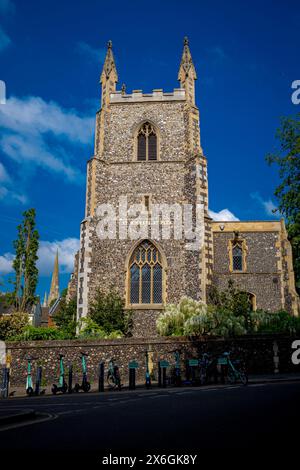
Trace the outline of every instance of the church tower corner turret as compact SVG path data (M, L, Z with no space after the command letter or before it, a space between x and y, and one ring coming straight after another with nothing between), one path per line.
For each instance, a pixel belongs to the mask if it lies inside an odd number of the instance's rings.
M102 87L101 105L103 107L108 105L110 101L110 94L116 91L116 84L118 81L118 76L116 66L112 49L112 41L110 40L107 44L107 51L102 71L100 78L100 82Z
M186 100L191 104L195 105L195 81L197 78L196 70L193 62L189 46L189 41L186 36L184 39L184 46L180 65L178 75L178 80L180 83L181 88L184 88L186 93Z

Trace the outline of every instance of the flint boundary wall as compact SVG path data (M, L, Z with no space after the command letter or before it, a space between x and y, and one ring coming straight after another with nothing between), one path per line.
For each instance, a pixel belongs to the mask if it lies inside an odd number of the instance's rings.
M174 365L174 350L181 349L182 369L187 359L198 358L203 352L208 352L214 355L218 355L227 350L233 350L235 355L246 360L249 374L263 374L274 373L274 342L278 345L279 367L280 373L300 373L300 367L292 364L291 358L293 350L291 346L296 337L277 335L265 335L263 336L245 336L232 339L212 338L208 339L179 337L175 338L154 338L145 340L134 338L129 338L110 340L97 340L47 341L21 342L7 343L7 350L11 357L11 386L23 386L25 382L28 356L35 358L32 365L33 378L35 378L36 369L39 365L43 367L43 380L44 386L57 382L59 369L59 354L64 354L65 367L67 375L69 362L73 364L74 382L81 379L81 369L80 352L88 353L87 362L89 379L93 385L98 382L98 373L99 363L103 361L107 370L109 360L114 357L120 369L123 384L128 384L128 362L135 359L139 364L139 368L137 372L137 382L143 382L145 375L145 351L152 352L154 376L157 380L158 361L162 359L169 361L170 365Z

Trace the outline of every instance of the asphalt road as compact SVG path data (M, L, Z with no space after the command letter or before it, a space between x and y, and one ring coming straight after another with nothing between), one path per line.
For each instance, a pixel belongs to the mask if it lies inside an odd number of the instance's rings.
M20 410L29 408L38 412L40 417L35 421L12 425L11 428L0 429L0 450L2 456L5 452L11 456L37 455L50 456L57 461L58 455L71 456L74 460L79 452L92 462L99 462L103 456L114 455L145 455L153 452L161 454L180 453L200 453L208 450L241 449L271 451L298 448L299 436L293 429L300 424L300 383L260 384L247 386L191 388L107 393L103 394L85 394L17 399L0 402L0 410Z

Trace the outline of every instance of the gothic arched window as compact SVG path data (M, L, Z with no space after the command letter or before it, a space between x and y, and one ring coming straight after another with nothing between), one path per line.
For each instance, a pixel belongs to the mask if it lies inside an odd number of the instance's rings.
M129 304L157 304L161 305L163 302L163 268L161 255L158 249L151 242L146 240L139 244L135 249L130 258L129 265Z
M137 161L150 161L157 160L157 134L155 129L153 125L146 121L141 127L138 132L137 137Z
M243 271L243 251L242 247L238 244L237 244L233 246L232 251L232 261L233 271Z

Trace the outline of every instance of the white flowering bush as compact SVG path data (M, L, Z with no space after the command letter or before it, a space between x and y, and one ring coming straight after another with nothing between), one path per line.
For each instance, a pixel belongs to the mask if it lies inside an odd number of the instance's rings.
M159 333L164 336L169 336L173 335L178 336L185 334L185 325L188 320L193 317L200 315L206 314L207 310L207 307L205 303L201 301L197 301L187 297L183 297L180 301L178 305L173 304L169 304L165 309L163 313L159 315L156 325Z
M200 335L208 335L225 336L241 335L247 332L246 324L244 316L237 316L226 310L219 309L212 306L208 306L203 302L184 297L180 301L178 305L172 304L166 307L165 311L158 317L157 324L157 328L159 333L164 336L174 336L185 335L189 336Z

